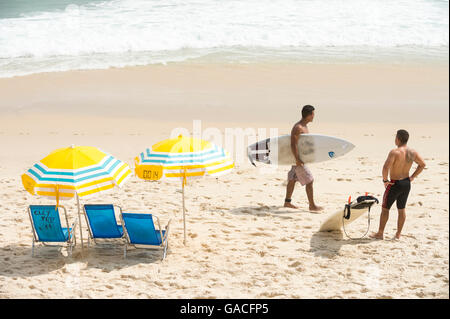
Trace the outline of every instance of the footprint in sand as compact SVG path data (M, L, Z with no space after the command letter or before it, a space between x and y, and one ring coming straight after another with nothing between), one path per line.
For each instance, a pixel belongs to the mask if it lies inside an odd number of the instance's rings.
M296 268L302 265L301 264L299 261L295 261L297 262L294 262L288 266L292 268Z
M251 236L261 236L268 237L272 237L274 236L270 234L265 232L253 232L255 233L250 233Z

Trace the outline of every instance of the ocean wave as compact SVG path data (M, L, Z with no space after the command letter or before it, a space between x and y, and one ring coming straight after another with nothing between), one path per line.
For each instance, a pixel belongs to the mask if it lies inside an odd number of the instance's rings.
M365 55L372 50L394 50L400 47L448 51L448 1L412 0L389 1L385 0L338 0L298 1L250 0L244 1L176 0L164 1L124 0L87 2L74 0L64 7L46 7L46 11L34 11L29 8L20 14L0 18L0 66L20 65L24 61L40 62L44 65L51 60L56 63L69 60L85 61L84 57L94 57L94 61L109 57L120 57L120 64L136 64L192 58L188 52L197 57L207 55L209 51L235 51L238 47L258 55L258 50L285 54L291 50L294 54L309 52L316 56L327 58L327 52L351 52L353 47L357 51L367 47ZM105 66L109 61L102 61ZM109 66L117 62L112 61Z

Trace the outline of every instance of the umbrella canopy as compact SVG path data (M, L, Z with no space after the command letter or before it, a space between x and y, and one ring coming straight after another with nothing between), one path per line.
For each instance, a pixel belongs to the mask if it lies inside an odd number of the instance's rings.
M197 178L205 175L218 176L228 173L235 165L228 152L212 143L204 140L180 136L176 138L164 140L153 145L151 149L147 149L138 156L135 160L136 167L135 169L136 175L143 179L152 180L157 180L163 178L173 178L182 179L185 183L188 178Z
M176 138L168 139L155 144L151 149L147 149L138 156L135 160L135 172L138 177L147 180L172 179L177 179L181 181L182 187L183 212L184 230L184 242L186 242L185 209L184 200L184 187L188 179L202 177L206 175L213 176L219 176L228 173L234 167L234 163L229 153L211 142L190 137L185 137L180 135Z
M84 146L72 146L65 148L57 149L31 167L26 173L22 175L22 182L25 188L30 194L46 196L55 199L69 199L75 196L75 192L80 197L88 196L103 191L113 188L115 185L120 186L131 173L129 165L94 147Z
M76 195L78 207L79 220L81 224L79 201L78 198L93 195L97 193L110 190L115 186L121 186L130 175L131 171L128 165L109 154L94 147L86 146L73 146L55 150L47 156L32 166L26 173L22 175L22 182L24 187L30 194L35 195L45 196L56 200L57 206L60 200L72 199Z

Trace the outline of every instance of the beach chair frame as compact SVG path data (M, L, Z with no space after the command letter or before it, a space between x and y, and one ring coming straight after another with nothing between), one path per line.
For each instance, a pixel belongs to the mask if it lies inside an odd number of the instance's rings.
M150 214L152 217L152 219L155 218L158 226L161 238L161 243L159 246L153 245L149 245L135 244L131 243L131 241L123 219L122 213L121 212L120 217L124 233L125 242L124 247L124 258L127 258L127 252L128 246L132 246L136 249L151 249L162 250L162 260L166 259L167 251L169 246L169 242L168 238L170 229L171 218L165 227L165 233L163 237L163 235L160 221L159 217L153 214L149 213L139 213L142 214ZM154 221L153 222L155 225Z
M83 211L85 219L88 229L89 236L88 237L88 246L89 248L90 244L91 239L96 245L100 244L100 243L96 241L98 240L102 241L106 240L110 240L107 238L94 238L90 223L85 209L85 205L83 205ZM122 212L122 210L121 206L117 205L113 205L112 204L113 208L118 208L120 212L119 216L121 216ZM111 245L111 243L109 242L103 242L105 243L101 243L103 245ZM125 230L122 237L117 239L121 240L123 239L125 235ZM98 204L101 205L103 204Z
M72 224L70 228L69 225L66 207L59 205L58 208L58 214L60 214L59 208L63 208L64 212L64 218L66 223L66 227L68 231L68 239L65 243L68 252L68 256L72 256L73 249L76 245L76 229L77 223L75 220ZM27 209L32 228L32 235L33 233L32 242L32 257L34 257L35 245L40 243L44 246L49 247L64 247L64 244L56 244L43 241L40 241L36 230L32 216L30 204ZM61 222L61 217L60 220Z

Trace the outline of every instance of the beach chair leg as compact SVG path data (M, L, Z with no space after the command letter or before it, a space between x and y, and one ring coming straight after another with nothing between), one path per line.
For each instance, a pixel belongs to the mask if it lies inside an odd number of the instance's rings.
M165 244L163 252L163 256L162 260L164 260L166 258L168 246L168 242L166 242L166 246Z

